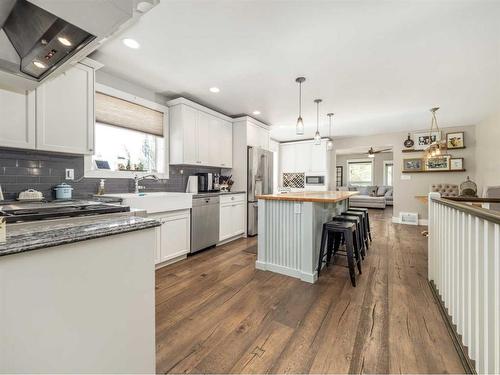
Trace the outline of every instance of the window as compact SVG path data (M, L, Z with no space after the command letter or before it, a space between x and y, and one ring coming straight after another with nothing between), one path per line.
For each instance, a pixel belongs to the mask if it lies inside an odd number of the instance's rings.
M356 160L347 162L348 174L348 182L350 185L363 186L368 186L373 185L373 165L371 160Z
M93 157L93 161L100 160L109 162L110 171L163 172L163 160L165 159L164 138L143 132L106 124L96 123L95 128L95 153Z
M391 186L393 185L393 161L384 161L384 185Z
M167 108L161 105L103 85L96 84L95 102L96 122L94 128L94 154L85 158L85 177L114 178L131 178L138 174L156 173L160 178L168 178L168 147Z

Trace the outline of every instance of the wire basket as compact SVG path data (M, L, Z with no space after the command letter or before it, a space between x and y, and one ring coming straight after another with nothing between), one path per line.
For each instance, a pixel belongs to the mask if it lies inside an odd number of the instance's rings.
M464 182L460 184L460 196L467 197L477 197L477 184L472 181L471 181L469 176L467 176L467 180Z

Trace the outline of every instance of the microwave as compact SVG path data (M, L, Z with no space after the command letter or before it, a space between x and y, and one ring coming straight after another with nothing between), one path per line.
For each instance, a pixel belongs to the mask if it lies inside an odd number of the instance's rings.
M306 174L305 179L305 185L308 186L324 186L326 183L325 179L326 181L325 175L321 174L310 174L312 175Z

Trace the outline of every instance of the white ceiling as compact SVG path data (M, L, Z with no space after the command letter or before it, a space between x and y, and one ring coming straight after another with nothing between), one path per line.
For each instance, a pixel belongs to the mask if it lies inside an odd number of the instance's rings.
M437 118L442 126L474 125L499 106L500 94L500 1L446 1L319 1L313 0L291 1L218 1L164 0L135 25L103 46L94 57L106 65L105 70L169 96L187 96L230 115L247 114L260 109L261 115L253 117L272 125L272 136L279 140L296 139L295 128L298 89L294 80L300 74L308 78L303 87L303 115L306 126L305 139L313 136L316 124L315 97L324 99L320 108L322 136L328 135L326 112L335 112L333 136L361 135L426 128L430 122L429 107L442 106ZM126 37L134 38L142 45L137 51L127 48L120 41ZM220 93L214 94L207 90L213 86L220 87Z

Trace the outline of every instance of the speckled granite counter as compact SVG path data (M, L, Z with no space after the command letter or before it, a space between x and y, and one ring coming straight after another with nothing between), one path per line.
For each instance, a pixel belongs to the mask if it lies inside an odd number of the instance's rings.
M75 223L67 222L48 226L48 222L45 222L37 232L30 228L18 228L11 230L7 226L7 243L0 243L0 257L13 254L71 243L134 231L155 227L161 225L158 221L151 219L133 216L134 217L116 217L107 219L103 219L97 222L87 223Z

